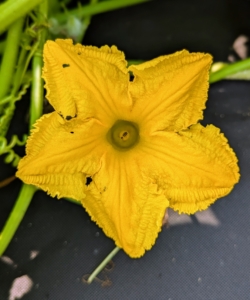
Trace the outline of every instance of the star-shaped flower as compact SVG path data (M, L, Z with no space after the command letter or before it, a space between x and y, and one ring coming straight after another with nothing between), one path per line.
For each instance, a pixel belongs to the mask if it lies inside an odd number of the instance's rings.
M210 125L204 127L196 122L202 118L207 96L209 72L212 59L210 55L201 53L190 53L184 50L171 55L162 56L140 65L133 65L128 68L123 53L114 46L97 47L73 45L71 40L47 41L44 48L44 62L43 77L46 81L47 97L56 111L42 116L37 122L27 143L27 155L20 161L17 174L24 182L38 186L53 196L74 198L80 201L92 218L116 244L132 257L139 257L154 244L161 227L166 208L170 207L182 213L192 214L199 210L205 209L218 198L227 195L239 179L237 159L227 140L217 127ZM130 72L134 73L134 79L130 80Z

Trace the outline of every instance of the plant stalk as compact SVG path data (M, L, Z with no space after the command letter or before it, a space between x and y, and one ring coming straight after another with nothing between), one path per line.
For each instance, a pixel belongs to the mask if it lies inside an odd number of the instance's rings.
M227 77L228 76L239 72L250 68L250 58L247 58L247 59L237 62L230 64L215 72L210 74L210 78L209 81L210 83L214 83Z
M0 99L4 98L8 93L10 89L12 82L15 70L18 54L20 40L23 27L24 19L25 18L20 18L11 25L8 31L2 62L1 66L0 75Z
M0 235L0 256L2 255L8 246L16 231L25 214L28 207L36 190L36 187L29 185L23 184L15 205L5 225L1 234Z
M1 4L0 5L0 12L1 10L0 19L0 33L1 33L7 29L11 24L21 17L25 15L44 0L8 0Z
M10 242L16 231L26 212L34 194L37 189L36 187L29 185L23 184L15 205L6 223L0 236L0 255L2 255L5 250ZM34 123L36 119L40 117L42 112L43 94L43 85L41 77L42 63L43 65L42 56L42 51L46 36L45 28L44 27L40 33L39 40L39 45L37 51L34 56L32 65L33 79L32 83L31 110L31 114L30 127ZM42 24L47 16L47 0L43 0L45 1L39 6L38 11L38 17L41 24Z
M73 15L79 18L80 18L97 14L121 8L134 5L145 2L152 1L150 0L108 0L110 1L105 1L94 4L85 5L79 8L69 10L67 14L63 13L52 15L52 17L57 19L59 23L64 23L67 21L68 17L69 14Z
M101 272L114 256L117 254L120 249L119 247L115 247L109 254L101 263L96 269L92 272L87 281L88 284L92 283L92 282L97 275Z
M31 95L31 99L30 114L31 112L30 121L30 129L35 122L42 114L43 107L44 91L43 84L44 86L43 80L41 77L42 73L43 61L43 57L42 55L43 51L43 47L46 40L47 30L46 28L42 28L40 33L39 40L39 44L32 61L32 80ZM42 22L47 19L48 3L47 1L42 2L39 7L39 12L38 19Z

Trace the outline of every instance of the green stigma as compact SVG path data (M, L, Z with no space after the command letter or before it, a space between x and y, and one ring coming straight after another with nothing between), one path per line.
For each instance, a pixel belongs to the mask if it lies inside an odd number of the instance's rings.
M140 138L139 133L139 126L135 123L128 121L123 120L119 120L115 122L115 123L110 129L107 134L107 139L110 144L116 149L120 151L126 151L132 148L138 143Z

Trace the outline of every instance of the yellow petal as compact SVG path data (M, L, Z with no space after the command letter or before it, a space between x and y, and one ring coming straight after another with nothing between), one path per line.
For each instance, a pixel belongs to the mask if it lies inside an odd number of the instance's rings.
M134 65L129 68L135 76L134 81L130 83L130 93L135 102L133 113L139 116L141 120L145 123L146 131L151 132L158 130L177 131L184 129L193 124L203 117L202 111L205 107L205 103L207 99L209 73L209 69L212 61L210 54L196 53L191 53L184 50L174 54L160 57L140 65Z
M145 137L144 152L144 158L148 165L151 164L152 173L152 177L157 180L160 187L165 190L165 194L170 203L170 207L182 213L192 214L199 210L205 209L217 199L226 195L230 192L239 179L237 159L232 149L230 148L224 135L220 133L219 129L211 125L204 127L199 124L195 124L189 129L177 133L163 132L158 132L150 137Z
M82 121L77 118L67 121L62 121L61 117L55 112L45 115L38 120L27 143L26 149L27 155L19 162L18 169L16 176L22 179L25 183L35 185L46 191L53 196L64 197L71 197L78 200L85 196L86 182L86 176L93 174L100 168L100 159L105 149L103 141L107 129L100 125L96 120L92 119L86 121Z
M237 160L227 141L217 128L211 125L205 128L198 124L189 127L201 118L207 96L208 74L212 56L200 53L190 54L185 50L169 56L163 56L144 64L129 67L135 76L135 81L129 82L124 55L114 47L105 46L101 48L72 45L72 40L57 40L56 42L48 41L44 48L44 63L43 76L46 82L47 96L56 111L39 119L27 144L27 155L20 161L17 174L24 182L38 186L54 196L69 197L80 200L94 221L103 228L106 235L114 239L117 246L122 247L130 257L140 257L153 246L161 227L166 208L170 206L179 212L192 213L205 208L217 199L229 193L239 178ZM136 142L132 147L123 147L124 151L120 151L120 137L129 139L133 131L116 133L120 126L128 123L135 124ZM92 182L86 186L86 177L92 177ZM107 134L115 127L115 136Z
M168 205L168 201L161 190L158 187L149 177L149 173L143 172L144 159L136 147L133 151L123 152L116 151L112 149L103 156L100 170L93 176L93 182L89 185L86 198L82 200L83 205L94 221L104 230L105 234L115 240L116 245L123 248L126 253L132 257L139 257L143 255L145 251L150 249L154 244L158 234L161 229L163 216Z
M107 125L111 125L124 110L128 109L132 103L127 93L128 79L128 72L126 68L126 62L124 58L124 54L114 46L110 47L106 46L100 48L88 46L83 46L79 44L73 45L71 40L60 40L52 41L47 41L44 47L44 60L43 77L46 81L47 97L50 102L55 109L64 119L69 120L77 116L83 119L91 117L95 117Z

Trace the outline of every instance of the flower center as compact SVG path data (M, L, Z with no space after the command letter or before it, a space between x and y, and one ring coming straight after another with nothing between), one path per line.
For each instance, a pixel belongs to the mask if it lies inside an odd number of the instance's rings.
M107 134L107 139L112 146L116 149L121 151L125 151L130 149L134 147L139 141L139 128L137 124L129 121L121 120L117 120L114 124L110 129Z

